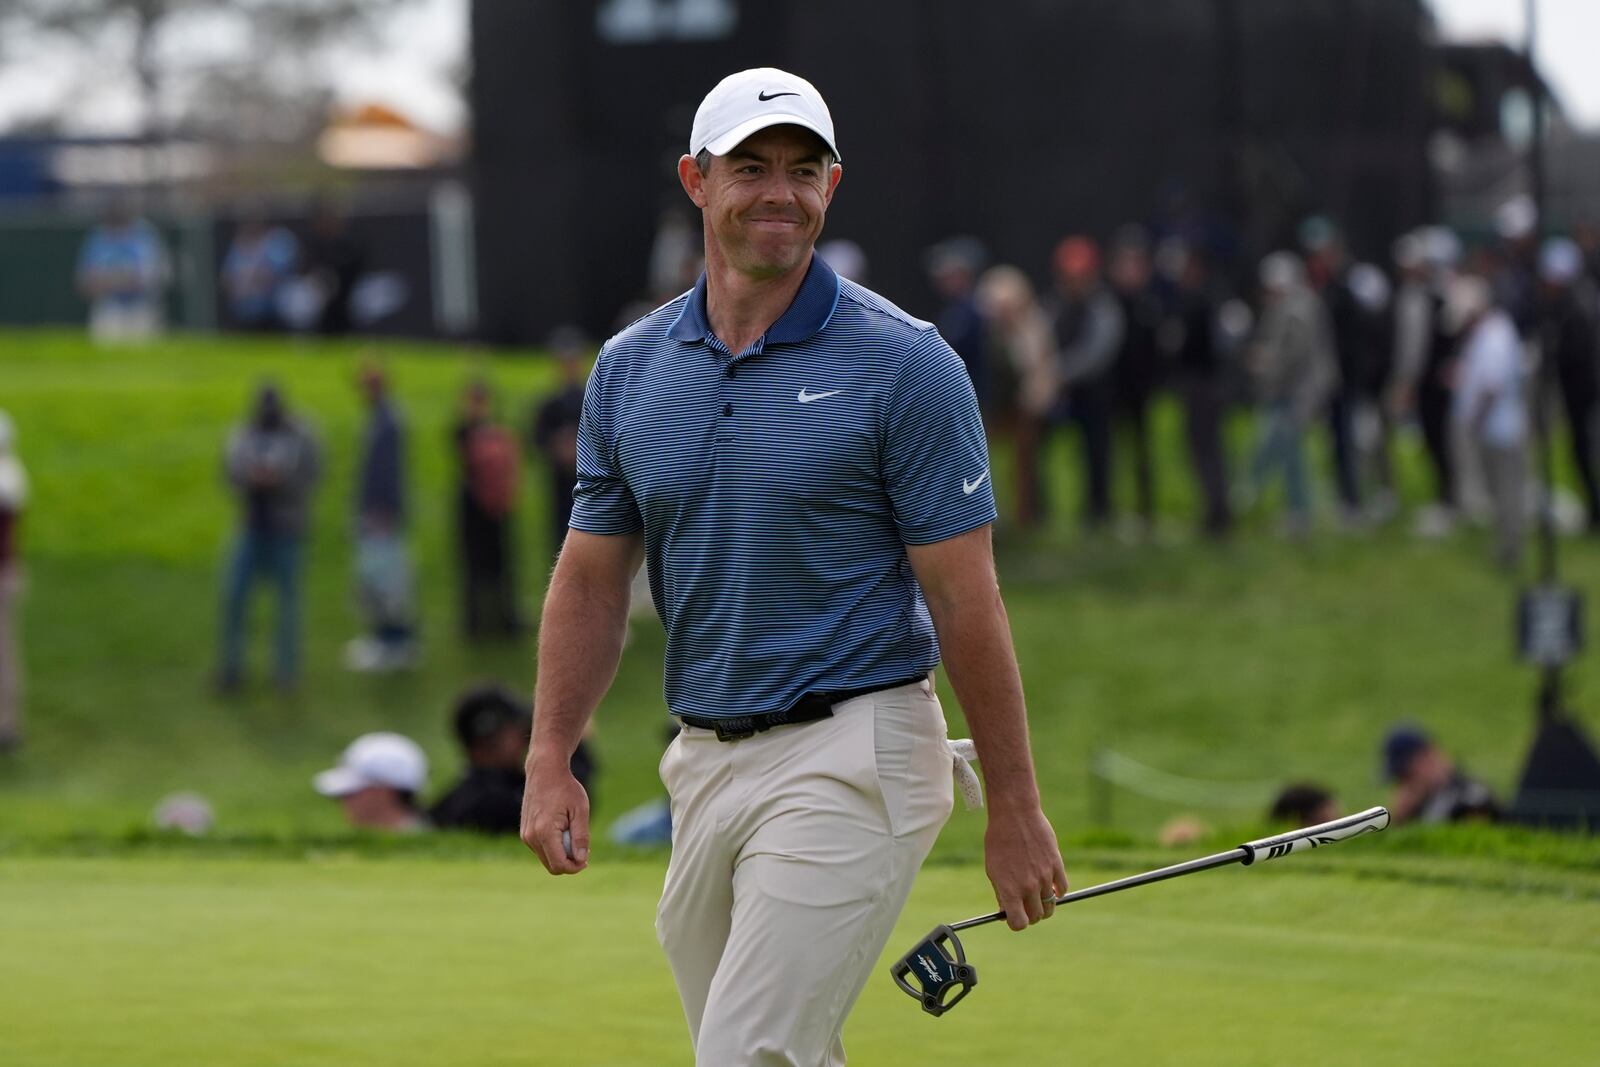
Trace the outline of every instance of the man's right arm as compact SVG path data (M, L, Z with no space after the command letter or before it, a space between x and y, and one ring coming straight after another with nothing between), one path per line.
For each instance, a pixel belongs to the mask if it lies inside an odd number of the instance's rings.
M552 874L574 874L586 868L590 838L588 795L570 772L570 761L591 715L614 678L626 632L631 582L643 558L643 534L595 535L572 528L565 541L545 600L540 629L534 721L522 811L521 838ZM570 833L571 856L562 843L563 831Z

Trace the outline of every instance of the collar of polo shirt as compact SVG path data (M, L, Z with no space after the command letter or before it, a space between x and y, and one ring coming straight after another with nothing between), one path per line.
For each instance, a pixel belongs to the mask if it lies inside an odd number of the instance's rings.
M840 295L840 281L838 276L821 257L813 253L806 275L789 307L765 332L760 344L798 343L809 339L825 327L834 314ZM706 275L702 273L678 317L668 329L668 336L678 341L703 342L713 337L706 310Z

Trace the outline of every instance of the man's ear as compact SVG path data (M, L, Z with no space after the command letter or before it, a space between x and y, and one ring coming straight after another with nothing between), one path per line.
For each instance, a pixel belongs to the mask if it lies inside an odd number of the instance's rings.
M692 202L699 208L705 208L705 176L700 171L698 164L693 156L686 154L681 156L678 165L678 175L682 186Z
M829 169L828 185L825 197L825 204L831 204L831 200L842 178L842 165L838 163L832 163Z

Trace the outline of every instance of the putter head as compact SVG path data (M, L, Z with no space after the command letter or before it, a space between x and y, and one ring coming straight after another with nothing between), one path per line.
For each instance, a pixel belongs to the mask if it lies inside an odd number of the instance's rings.
M923 1010L935 1016L942 1015L963 999L977 983L976 969L966 962L961 943L950 926L942 925L937 927L914 948L891 967L891 974L900 989L921 1003ZM912 984L909 978L915 978L916 986Z

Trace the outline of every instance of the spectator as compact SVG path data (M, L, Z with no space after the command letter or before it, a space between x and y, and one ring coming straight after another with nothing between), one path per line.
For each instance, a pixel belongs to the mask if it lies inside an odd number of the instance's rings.
M344 215L331 202L317 206L306 245L305 271L317 291L320 307L316 320L317 333L333 336L346 335L351 329L351 298L357 282L365 268L366 256L365 249L352 233Z
M1432 326L1427 354L1415 397L1416 413L1434 473L1437 503L1419 516L1418 533L1426 538L1447 535L1454 527L1460 504L1459 468L1451 426L1451 413L1454 403L1457 356L1457 339L1444 312L1446 292L1461 256L1461 244L1452 231L1442 227L1428 227L1419 232L1432 300Z
M982 245L971 237L954 237L934 246L927 254L926 267L929 278L942 303L936 321L939 332L961 358L973 383L981 407L987 415L991 402L984 346L987 327L977 302L976 285L985 257Z
M1591 284L1600 287L1600 225L1590 218L1581 220L1573 227L1573 238L1579 249L1583 264L1584 274Z
M224 576L221 660L217 683L222 692L236 691L242 682L247 596L257 578L266 578L276 587L278 598L275 665L277 686L286 690L294 686L298 678L299 600L303 549L308 527L312 492L320 473L319 447L308 429L288 414L278 388L266 384L258 390L250 420L233 431L226 447L225 473L239 503L240 526Z
M1058 381L1053 340L1048 320L1035 298L1032 285L1017 267L1001 265L989 268L980 279L977 290L978 306L991 331L985 349L994 356L993 370L1004 373L1006 405L994 420L1014 436L1016 459L1016 522L1025 529L1035 526L1042 514L1041 489L1037 461L1044 428L1056 398Z
M1392 371L1391 349L1393 288L1385 271L1370 263L1353 263L1346 275L1346 286L1354 302L1352 344L1359 347L1360 357L1353 361L1353 372L1360 374L1352 390L1348 390L1351 438L1357 462L1357 484L1365 501L1363 514L1349 516L1350 521L1388 522L1399 513L1392 456L1392 427L1384 401Z
M1329 822L1339 817L1336 798L1332 792L1322 786L1311 783L1296 783L1285 787L1274 800L1268 813L1269 822L1276 824L1285 824L1298 828Z
M1186 441L1190 460L1203 502L1202 530L1208 537L1226 537L1232 523L1228 494L1227 465L1223 437L1223 422L1227 407L1228 381L1222 346L1218 342L1218 302L1211 289L1208 261L1198 249L1173 245L1177 285L1173 309L1162 325L1161 344L1171 359L1184 412Z
M1056 247L1053 259L1057 295L1050 312L1054 333L1065 414L1079 428L1084 474L1082 520L1088 529L1103 527L1110 517L1111 422L1114 397L1113 370L1125 333L1122 307L1102 281L1099 249L1091 239L1076 234L1063 239Z
M1589 531L1600 534L1600 489L1597 485L1593 435L1597 404L1600 400L1600 343L1597 339L1595 287L1584 277L1581 249L1571 240L1557 238L1547 241L1541 249L1539 265L1541 306L1540 327L1541 352L1552 361L1567 420L1574 466L1581 481L1587 507Z
M89 331L95 341L105 343L146 340L159 333L162 325L162 295L168 279L168 263L165 249L156 228L147 220L134 214L130 204L119 199L108 209L100 224L91 230L80 250L76 276L78 290L90 303Z
M1416 415L1434 474L1435 500L1432 511L1440 517L1428 520L1437 527L1448 528L1453 507L1452 466L1445 427L1438 422L1438 396L1426 398L1432 405L1431 411L1425 402L1426 375L1438 360L1443 332L1441 321L1441 299L1428 262L1426 231L1418 230L1404 235L1394 243L1392 256L1398 279L1393 304L1393 332L1391 344L1391 372L1385 389L1385 417L1395 424ZM1436 394L1441 386L1436 382L1431 386Z
M1161 357L1158 339L1164 313L1151 288L1152 268L1148 241L1142 229L1133 227L1122 230L1113 246L1108 273L1111 287L1120 305L1125 326L1121 347L1114 361L1112 373L1115 422L1131 452L1138 514L1146 534L1152 531L1155 518L1155 476L1149 410L1162 376Z
M22 672L20 639L18 635L17 608L23 580L18 531L28 495L28 478L16 450L14 425L6 413L0 410L0 756L15 750L22 743Z
M358 381L368 403L369 415L362 443L356 482L355 519L355 573L358 601L367 620L367 633L350 641L345 650L346 666L356 671L382 672L411 668L417 661L415 583L407 541L406 456L404 427L392 404L386 376L379 365L370 361L362 370Z
M1368 347L1359 300L1350 284L1350 266L1341 235L1329 220L1319 216L1306 219L1299 228L1308 282L1325 307L1338 381L1329 391L1326 413L1341 518L1351 526L1359 523L1362 503L1357 450L1354 434L1354 419L1367 375Z
M558 362L561 378L559 391L541 401L534 410L527 436L529 451L542 459L549 472L552 556L559 554L569 526L577 477L577 433L584 397L584 364L587 354L587 342L581 331L571 326L563 326L552 333L547 345Z
M220 274L220 284L226 303L228 322L234 328L249 331L274 331L283 327L279 309L279 298L283 286L291 279L299 254L299 243L286 227L270 224L262 218L247 218L241 222L225 256Z
M1536 327L1538 298L1536 279L1536 261L1538 254L1538 208L1532 197L1521 192L1499 206L1494 213L1494 225L1500 243L1488 250L1493 266L1486 274L1494 303L1507 313L1520 337L1531 337Z
M350 825L357 828L399 832L416 832L431 828L417 805L417 798L426 786L428 767L426 755L413 740L397 733L378 732L361 735L345 749L335 767L318 773L313 780L314 788L322 795L339 801Z
M514 436L493 418L490 387L482 380L472 382L464 392L462 414L452 432L459 470L457 525L464 631L469 640L516 636L525 630L517 605L512 538L512 517L519 486L518 448Z
M1503 813L1499 802L1487 786L1465 774L1422 730L1407 724L1392 728L1383 742L1383 775L1393 786L1390 811L1396 825L1412 822L1431 824L1476 819L1497 821Z
M864 251L858 243L848 239L836 238L819 245L816 249L816 253L821 256L838 275L859 284L865 284L868 276L868 263Z
M670 845L672 840L672 823L670 798L662 794L619 815L613 823L609 835L614 843L625 846L645 847ZM680 731L674 719L665 729L666 747L670 747Z
M1527 421L1522 394L1522 345L1510 315L1495 306L1489 282L1480 277L1466 274L1451 281L1446 309L1449 329L1462 339L1452 415L1460 442L1482 472L1495 534L1495 560L1500 567L1513 571L1520 561L1527 494Z
M1251 470L1253 491L1261 493L1275 467L1282 470L1285 483L1287 532L1297 537L1310 531L1311 501L1304 452L1304 432L1321 411L1338 376L1325 309L1306 282L1302 261L1290 252L1277 252L1266 257L1259 268L1263 308L1254 344L1252 364L1261 408L1261 428Z
M453 716L454 730L469 763L461 780L436 802L429 814L437 827L512 834L519 832L525 779L524 764L530 739L531 717L526 704L500 685L490 684L468 690L458 699ZM589 791L595 767L587 743L581 740L571 759L572 774Z

